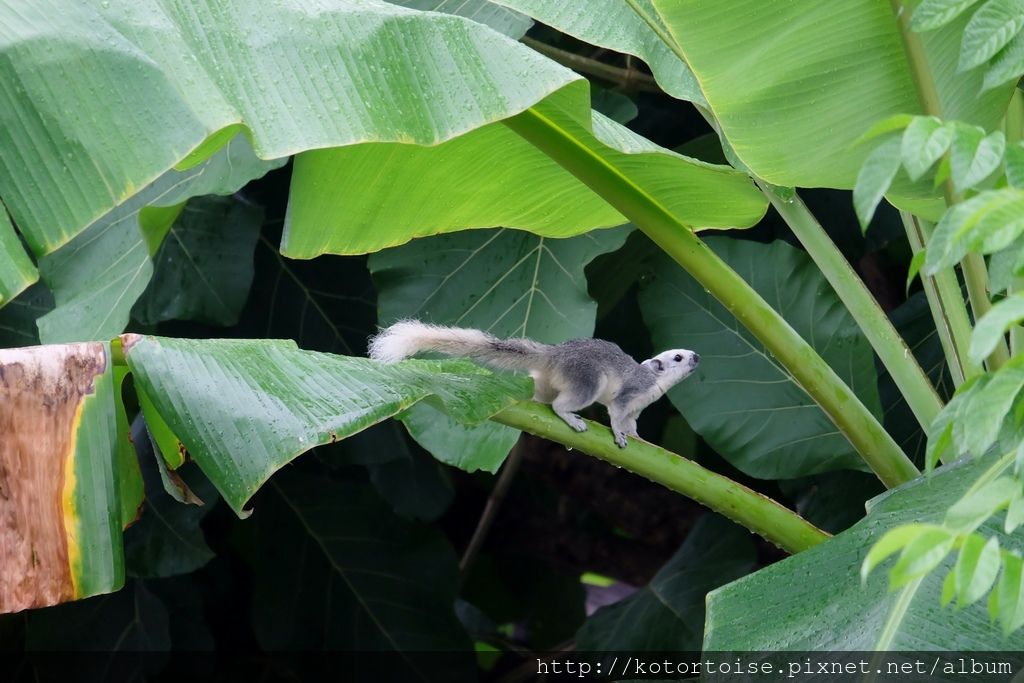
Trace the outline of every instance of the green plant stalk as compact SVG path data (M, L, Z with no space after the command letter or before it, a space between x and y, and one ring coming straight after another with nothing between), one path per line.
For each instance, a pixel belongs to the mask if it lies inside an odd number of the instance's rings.
M599 423L587 421L589 430L577 433L547 407L533 402L521 402L500 412L491 419L502 424L543 437L630 471L684 495L731 519L789 553L797 553L827 540L830 536L795 513L769 498L676 454L641 440L630 439L626 448L621 449L614 443L610 430Z
M897 22L905 54L909 62L911 75L919 101L925 114L943 119L941 103L920 37L910 29L910 12L900 0L889 0ZM988 274L984 258L978 254L970 253L961 261L961 265L975 321L983 316L991 307L988 291ZM1009 359L1009 354L1005 343L1000 343L989 356L987 363L989 370L996 370ZM947 178L943 185L947 208L963 200L953 186L951 178Z
M801 199L795 195L790 199L784 199L762 181L755 179L756 183L800 241L858 324L900 390L921 426L927 430L942 407L942 402L929 379L905 343L875 299Z
M953 269L943 269L934 276L921 275L926 296L954 385L958 387L968 379L982 372L982 368L971 361L968 352L972 327L956 274ZM900 211L910 245L914 254L923 251L932 233L932 225L905 211Z
M532 109L505 120L504 124L565 168L636 225L708 290L749 330L759 339L822 408L886 486L893 487L915 478L920 473L878 421L828 365L761 296L697 237L692 230L643 189L544 115Z
M755 182L793 231L856 321L903 394L917 419L925 429L929 426L941 408L942 403L929 379L873 297L811 213L798 197L788 200L779 197L772 187L756 176L750 175ZM681 60L686 61L685 55L679 46L635 0L626 0L632 9ZM721 137L721 129L713 112L695 104L698 110Z
M971 252L967 254L961 262L961 267L964 277L972 312L976 321L988 313L992 306L989 296L989 291L987 267L983 255ZM1009 358L1009 352L1005 341L1001 340L986 360L986 367L991 371L997 370L1004 365Z
M1005 118L1004 127L1008 146L1019 143L1024 135L1024 94L1018 89L1014 89ZM1010 355L1015 356L1024 350L1024 328L1020 325L1013 325L1010 329ZM1024 278L1014 277L1008 294L1024 291Z

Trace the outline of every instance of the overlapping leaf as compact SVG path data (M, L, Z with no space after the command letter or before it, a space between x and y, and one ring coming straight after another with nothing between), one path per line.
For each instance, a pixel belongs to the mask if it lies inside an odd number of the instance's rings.
M928 448L926 452L926 463L930 468L952 446L955 457L966 454L978 456L984 453L1000 439L1006 448L1016 448L1021 419L1014 408L1024 386L1024 356L1016 356L996 371L978 376L960 387L954 397L942 410L930 429Z
M279 4L252 13L249 2L229 0L76 4L48 1L6 5L0 12L0 39L5 57L0 79L13 85L0 95L0 108L13 134L0 144L0 195L37 256L50 253L189 155L188 165L201 161L244 125L260 158L283 158L301 150L373 141L435 144L527 108L577 77L515 42L467 18L420 12L385 3L330 0L314 5Z
M901 165L910 179L916 181L923 178L941 158L933 183L938 186L946 177L951 178L953 190L960 192L976 187L992 175L1005 161L1006 173L1016 179L1019 150L1015 144L1007 150L1004 133L997 131L986 135L984 129L957 121L941 121L935 117L898 115L881 122L865 135L865 139L902 130L900 137L890 135L872 148L858 174L854 192L854 203L861 225L866 229L882 196L890 191ZM911 199L909 204L914 212L929 217L933 216L931 206L916 204ZM909 200L890 197L900 207ZM937 218L946 216L939 210ZM913 206L923 206L920 211Z
M285 232L282 239L281 252L292 258L311 258L323 253L356 254L402 244L413 238L470 228L502 226L527 230L546 237L570 237L595 228L625 224L626 219L575 177L502 124L493 123L439 146L425 147L406 144L366 144L307 152L296 158ZM612 166L690 226L730 228L754 225L766 210L766 201L745 175L725 166L708 164L665 150L588 108L590 99L581 83L558 90L533 108L571 146L585 148L595 164Z
M54 294L57 306L37 321L43 343L109 339L124 331L133 306L146 289L153 274L153 256L180 215L185 201L191 197L210 194L230 194L249 181L284 163L285 159L269 162L258 159L244 137L236 137L210 159L185 171L170 171L91 225L67 245L40 261L41 276ZM195 258L204 262L210 254L187 256L175 264L166 263L166 250L161 284L192 269L189 287L178 295L185 297L203 288L203 277L213 277L206 274L195 276ZM191 299L173 304L162 303L169 313L200 305ZM189 224L178 226L177 237L194 229L190 222L196 215L190 212L185 219ZM176 292L162 291L151 295L151 304L153 298L174 296ZM231 231L220 224L206 226L208 230ZM169 251L177 249L180 243L176 239ZM239 259L232 264L240 267L244 260Z

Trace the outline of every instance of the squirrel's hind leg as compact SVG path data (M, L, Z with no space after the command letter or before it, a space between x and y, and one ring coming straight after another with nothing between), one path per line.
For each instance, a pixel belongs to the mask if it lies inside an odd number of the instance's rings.
M534 389L533 400L543 403L551 404L557 397L559 393L551 384L543 373L532 370L530 374L534 381Z

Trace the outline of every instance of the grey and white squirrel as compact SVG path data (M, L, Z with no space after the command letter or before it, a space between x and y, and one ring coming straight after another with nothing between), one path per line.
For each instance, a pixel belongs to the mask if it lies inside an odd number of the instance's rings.
M628 436L638 437L636 421L641 411L694 371L700 361L697 353L684 349L672 349L639 363L612 342L596 339L574 339L554 346L523 338L501 339L480 330L433 325L414 320L402 320L384 329L370 340L369 357L384 362L395 362L425 351L471 359L496 369L528 371L535 383L534 400L550 404L557 415L576 431L586 431L586 423L575 413L597 401L607 407L616 444L625 448Z

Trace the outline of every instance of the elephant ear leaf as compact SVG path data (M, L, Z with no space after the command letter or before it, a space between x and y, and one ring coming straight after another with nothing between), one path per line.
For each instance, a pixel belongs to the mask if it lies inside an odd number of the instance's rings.
M669 399L713 448L745 473L762 478L791 478L838 469L862 469L863 461L822 410L752 334L740 325L727 308L664 256L654 264L653 276L640 295L641 309L657 348L688 348L697 351L703 359L694 376L669 391ZM744 240L709 238L707 244L760 293L850 386L873 414L880 415L881 410L871 348L852 318L807 254L780 241L767 245Z
M472 645L454 613L459 570L453 549L436 529L396 517L369 485L285 471L276 476L257 500L262 512L256 522L260 551L255 570L254 627L261 645L270 650L329 651L348 649L390 653L386 658L373 658L361 674L352 672L356 680L417 681L442 683L475 679Z

